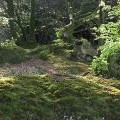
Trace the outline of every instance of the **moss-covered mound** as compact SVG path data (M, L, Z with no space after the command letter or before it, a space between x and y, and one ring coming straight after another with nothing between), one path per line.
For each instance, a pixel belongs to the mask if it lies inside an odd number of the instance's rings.
M26 51L23 49L19 47L15 46L4 46L0 48L0 64L10 63L13 64L20 63L28 59L28 55Z
M3 120L71 120L69 119L78 120L119 120L120 116L119 108L120 104L120 82L118 81L104 80L99 80L91 78L92 79L86 78L72 78L68 77L63 81L55 82L56 78L51 76L45 75L38 75L36 76L24 76L5 78L0 78L0 119Z

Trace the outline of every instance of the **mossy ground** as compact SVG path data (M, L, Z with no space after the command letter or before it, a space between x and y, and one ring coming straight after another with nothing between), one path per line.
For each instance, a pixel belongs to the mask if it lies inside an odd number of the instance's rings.
M46 72L46 74L32 74L16 76L0 77L0 120L120 120L120 81L116 80L108 79L104 79L101 77L96 77L89 73L89 66L83 63L79 62L71 61L65 58L58 55L50 54L49 52L49 63L53 64L54 67L58 70L58 74L50 74ZM40 53L36 50L26 50L27 55L30 57L35 57ZM89 74L85 74L87 71ZM40 51L42 51L46 48L42 48L44 49Z
M102 120L103 118L106 120L119 120L120 114L119 110L120 102L120 83L119 81L103 80L87 80L83 78L70 78L66 80L62 81L55 82L55 79L51 76L44 74L46 75L24 76L14 77L4 78L4 77L0 79L0 112L1 120L60 120L64 119L66 120L72 118L75 120Z

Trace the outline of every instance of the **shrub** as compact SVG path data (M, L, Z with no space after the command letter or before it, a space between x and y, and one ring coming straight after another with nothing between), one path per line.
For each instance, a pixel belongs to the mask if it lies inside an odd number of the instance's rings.
M64 51L63 49L67 48L67 43L65 43L62 39L58 39L56 40L55 40L51 46L48 48L50 48L50 52L51 52L58 55L59 53L59 55L63 55Z
M92 63L92 67L95 73L95 74L100 75L100 74L105 75L106 75L106 74L108 70L108 64L106 60L103 58L99 57L95 59L94 59Z
M105 76L107 75L111 77L115 77L119 79L120 77L120 58L119 60L120 56L119 58L120 54L120 41L114 42L108 41L99 49L101 50L101 54L100 57L95 57L97 58L93 60L92 65L93 70L97 75L101 75ZM117 66L119 67L116 67Z
M47 45L43 45L45 46L39 46L34 49L31 50L30 55L35 56L43 60L48 60L50 55L50 52Z
M100 42L101 46L102 45L107 41L115 41L113 42L118 41L120 40L119 37L120 39L120 28L119 30L120 25L120 21L116 22L118 23L109 22L108 24L102 24L98 30L96 31L101 35L97 36L97 38Z
M73 43L74 42L73 31L69 28L61 28L57 30L56 35L58 39L64 39L62 40L69 43Z
M93 60L92 65L93 70L97 75L101 75L106 76L106 75L110 77L114 77L120 79L120 22L119 18L120 8L120 4L118 1L118 6L113 7L110 11L108 9L108 14L109 20L110 18L112 22L108 22L107 24L102 24L99 28L97 32L99 33L99 37L98 35L97 38L100 42L102 46L100 46L99 50L101 51L100 56L101 57L97 57ZM116 18L116 19L114 22L114 18ZM117 23L114 23L115 22Z
M64 35L63 34L63 29L62 28L60 29L56 32L56 35L58 39L63 39Z
M43 51L42 51L36 55L38 56L38 57L43 60L48 60L49 58L49 51L47 50Z

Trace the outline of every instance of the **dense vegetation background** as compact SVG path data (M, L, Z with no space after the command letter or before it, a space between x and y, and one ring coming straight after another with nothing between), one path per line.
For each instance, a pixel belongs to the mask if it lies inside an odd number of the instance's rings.
M120 30L120 0L16 0L0 0L0 92L0 120L120 120L120 112L119 108L120 104Z

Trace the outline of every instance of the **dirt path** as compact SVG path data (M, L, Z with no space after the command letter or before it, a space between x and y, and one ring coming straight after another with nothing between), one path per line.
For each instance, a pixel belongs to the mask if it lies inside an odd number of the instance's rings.
M52 59L56 61L46 61L36 58L32 58L22 63L18 64L8 64L4 65L1 67L0 68L0 76L6 77L9 76L27 75L43 74L47 74L52 76L53 80L57 81L62 80L69 80L74 78L78 76L82 76L86 75L87 72L88 74L88 66L85 64L79 62L64 60L58 60L58 58L56 58Z
M9 65L2 65L4 66L0 67L0 71L1 75L5 76L12 75L17 75L32 74L46 74L44 73L53 74L58 74L58 72L57 68L53 67L55 66L50 63L46 61L44 61L40 59L37 59L33 58L31 59L19 64Z

